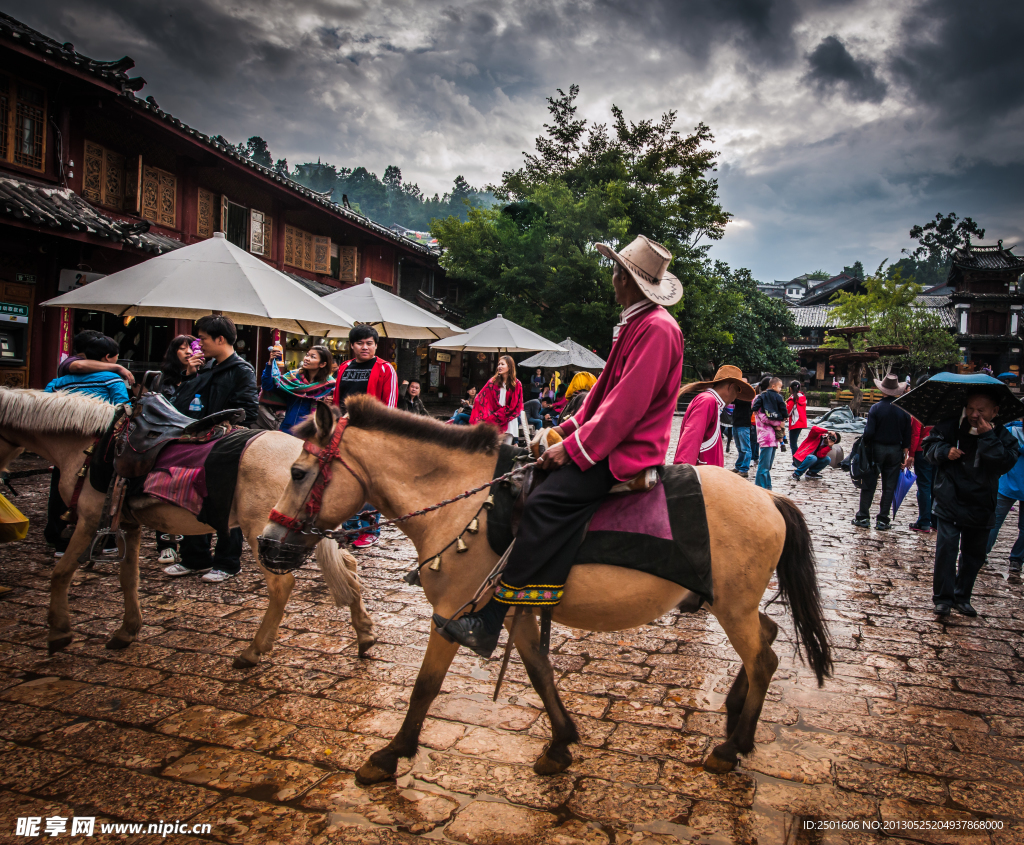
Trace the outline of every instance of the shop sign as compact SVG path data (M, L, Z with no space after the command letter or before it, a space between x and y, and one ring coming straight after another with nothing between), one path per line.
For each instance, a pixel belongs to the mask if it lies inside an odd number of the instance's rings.
M104 277L107 274L80 271L71 269L62 269L59 274L58 289L59 292L67 292L81 287L91 282Z
M7 323L15 323L28 324L29 309L28 305L23 304L0 302L0 322Z
M34 284L37 280L36 274L32 274L18 273L16 276L16 281L22 283L30 283Z
M436 352L436 359L438 362L445 363L451 362L452 357L450 353L442 352Z

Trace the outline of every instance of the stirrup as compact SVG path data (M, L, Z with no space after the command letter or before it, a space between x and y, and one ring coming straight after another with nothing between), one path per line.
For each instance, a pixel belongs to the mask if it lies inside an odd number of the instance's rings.
M95 563L106 542L107 537L114 535L119 557L115 558L105 557L106 562L122 564L126 556L127 547L125 533L120 529L100 528L96 533L88 549L82 552L78 559L78 563L90 565Z

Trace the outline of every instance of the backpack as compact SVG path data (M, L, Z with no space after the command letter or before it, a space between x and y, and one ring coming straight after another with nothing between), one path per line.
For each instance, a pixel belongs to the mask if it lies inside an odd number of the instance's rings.
M852 444L849 460L850 477L855 487L860 488L864 479L877 469L875 463L871 460L867 442L862 435Z

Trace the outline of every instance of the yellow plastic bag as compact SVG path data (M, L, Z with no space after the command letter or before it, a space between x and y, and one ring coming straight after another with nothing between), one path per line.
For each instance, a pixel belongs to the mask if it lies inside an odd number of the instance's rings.
M6 543L24 540L28 533L29 521L22 513L0 493L0 543Z

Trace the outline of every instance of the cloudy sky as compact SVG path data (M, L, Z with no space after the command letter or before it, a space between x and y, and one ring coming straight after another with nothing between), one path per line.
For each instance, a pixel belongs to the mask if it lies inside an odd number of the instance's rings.
M97 59L131 55L159 105L200 130L239 141L258 133L292 163L320 158L343 166L364 165L380 174L391 163L427 192L445 191L457 173L482 186L518 164L546 119L544 97L577 82L583 116L604 122L614 102L634 121L674 110L684 131L704 120L716 135L722 203L736 217L712 255L751 269L759 279L785 279L818 268L836 272L859 258L869 269L908 246L907 231L940 211L975 217L991 238L1024 243L1024 50L1024 4L1010 0L552 0L398 0L374 3L361 0L6 0L2 10Z

